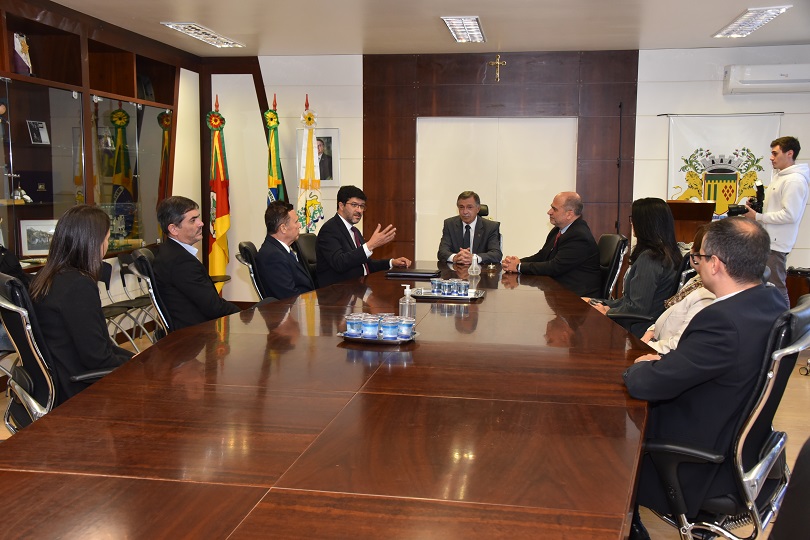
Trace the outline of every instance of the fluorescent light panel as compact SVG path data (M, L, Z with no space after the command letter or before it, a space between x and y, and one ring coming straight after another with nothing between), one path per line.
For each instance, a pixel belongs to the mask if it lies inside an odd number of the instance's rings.
M454 17L441 17L447 26L456 42L463 43L469 42L478 43L486 41L481 28L478 16L456 16Z
M161 22L161 24L209 44L219 48L244 47L244 44L235 41L229 38L218 34L210 29L196 23Z
M792 5L779 6L756 8L750 8L739 16L730 24L716 33L713 37L718 38L741 38L747 36L789 9Z

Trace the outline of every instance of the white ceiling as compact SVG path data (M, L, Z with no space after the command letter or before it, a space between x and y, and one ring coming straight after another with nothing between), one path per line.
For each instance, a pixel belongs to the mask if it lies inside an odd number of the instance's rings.
M455 53L584 50L691 48L810 44L810 0L792 0L794 7L745 39L713 39L712 35L749 7L780 5L779 0L579 0L281 0L140 0L133 2L118 0L56 0L60 4L199 56L254 56L277 55ZM159 25L160 21L195 22L247 45L240 49L218 49ZM478 15L488 42L481 44L455 44L439 16Z

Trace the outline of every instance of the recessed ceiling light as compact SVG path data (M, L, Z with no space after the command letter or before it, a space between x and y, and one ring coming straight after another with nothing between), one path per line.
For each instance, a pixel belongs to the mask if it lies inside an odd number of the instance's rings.
M454 17L441 17L447 26L456 41L461 43L466 42L470 42L477 43L486 41L481 28L478 16L456 16Z
M793 5L786 5L784 6L779 6L756 8L750 8L737 17L734 21L716 33L713 37L718 38L741 38L747 36L789 9Z
M244 44L235 41L229 38L220 35L206 27L196 23L161 22L161 24L197 39L219 48L240 47L244 47Z

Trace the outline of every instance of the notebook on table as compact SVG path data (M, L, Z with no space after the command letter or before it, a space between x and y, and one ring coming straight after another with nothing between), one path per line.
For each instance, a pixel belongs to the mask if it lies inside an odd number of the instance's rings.
M389 278L403 279L420 280L429 280L440 275L440 271L437 269L402 268L401 268L392 268L387 272L386 277Z

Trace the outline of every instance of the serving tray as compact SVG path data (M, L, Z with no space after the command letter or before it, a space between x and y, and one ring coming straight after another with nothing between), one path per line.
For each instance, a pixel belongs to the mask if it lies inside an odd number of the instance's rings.
M387 345L397 345L407 343L413 341L419 334L418 332L414 332L410 338L384 339L378 334L377 339L369 338L365 338L361 336L348 336L341 332L337 332L336 335L340 336L346 341L372 344Z
M468 295L462 296L453 295L451 296L434 293L429 289L417 288L412 291L411 295L414 299L431 301L435 302L437 301L441 302L442 301L458 303L461 302L472 302L476 300L481 299L485 296L486 291L482 289L470 289Z

